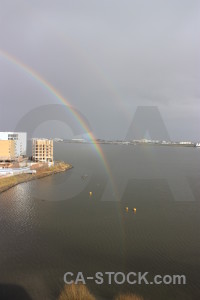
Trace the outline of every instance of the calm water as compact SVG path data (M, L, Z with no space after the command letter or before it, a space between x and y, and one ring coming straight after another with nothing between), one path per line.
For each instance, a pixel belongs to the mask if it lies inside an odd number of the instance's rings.
M142 295L149 300L200 299L200 236L199 232L200 224L200 149L145 146L135 146L101 145L105 156L109 164L110 172L94 149L92 145L72 144L55 144L55 158L69 162L75 167L71 170L61 174L19 185L0 195L0 300L4 291L23 287L30 296L23 299L57 299L59 292L63 286L63 274L68 271L75 272L82 271L85 276L92 276L98 271L131 272L150 272L151 276L158 274L185 274L187 279L187 285L136 285L132 286L109 284L98 285L91 281L87 281L87 285L91 291L101 299L110 299L120 291L131 291ZM137 212L134 216L132 207L137 207ZM85 174L89 175L84 180L80 177ZM129 206L129 212L125 213L125 206ZM94 194L89 197L90 190Z

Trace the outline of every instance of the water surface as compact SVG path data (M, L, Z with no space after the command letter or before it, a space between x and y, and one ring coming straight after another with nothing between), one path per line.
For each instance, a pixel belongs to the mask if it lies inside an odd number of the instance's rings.
M187 285L136 285L132 286L108 284L98 285L91 281L87 282L89 289L102 299L111 299L117 292L126 291L136 292L151 300L170 299L199 299L200 291L200 237L199 233L200 223L200 207L199 203L200 195L200 149L181 147L106 145L101 145L112 174L112 179L92 145L59 143L55 147L55 158L69 162L75 167L70 171L19 185L0 195L0 265L1 269L0 278L0 292L2 286L15 284L24 288L32 300L56 299L63 286L63 276L65 272L70 271L75 273L81 271L87 276L92 276L98 271L131 272L149 272L153 276L157 274L185 274L187 279ZM138 208L136 215L131 211L134 207ZM129 206L129 213L125 212L125 206ZM88 196L90 191L94 192L92 197ZM85 179L81 179L84 174L88 175Z

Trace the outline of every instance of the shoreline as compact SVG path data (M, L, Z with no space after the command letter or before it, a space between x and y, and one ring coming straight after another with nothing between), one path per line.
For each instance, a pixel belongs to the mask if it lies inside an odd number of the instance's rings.
M65 140L63 141L56 141L57 143L61 143L78 144L83 144L81 145L87 144L85 145L89 144L94 145L98 144L107 145L114 145L131 146L141 145L148 146L163 146L180 147L186 147L199 148L200 146L196 146L195 143L187 144L181 144L177 142L171 143L161 144L163 143L154 143L150 142L146 143L140 142L118 142L114 141L108 142L101 141L93 142L87 141L83 142L79 141L69 141Z
M64 172L73 168L73 166L67 163L57 161L59 162L55 162L55 165L50 167L44 167L37 169L36 170L36 174L27 174L27 173L11 176L6 177L4 178L0 178L0 194L19 184L28 182L34 180L44 178L51 175L56 174L63 172Z

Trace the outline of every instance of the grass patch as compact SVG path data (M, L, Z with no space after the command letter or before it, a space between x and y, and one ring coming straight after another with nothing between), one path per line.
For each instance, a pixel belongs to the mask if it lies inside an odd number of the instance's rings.
M45 166L40 168L36 169L36 174L22 174L11 176L4 178L0 178L0 192L1 192L5 191L14 186L21 183L30 181L36 179L42 178L50 175L66 171L67 170L72 168L73 167L69 164L62 162L56 162L54 166L48 167Z
M75 283L69 285L65 285L58 299L59 300L96 300L95 296L92 295L86 286L87 285L81 284L73 284ZM141 296L135 294L131 294L129 293L127 294L122 294L115 297L114 300L143 300L145 299Z
M59 297L58 300L95 300L95 298L89 291L85 285L81 284L75 285L74 283L70 285L65 285L64 288Z

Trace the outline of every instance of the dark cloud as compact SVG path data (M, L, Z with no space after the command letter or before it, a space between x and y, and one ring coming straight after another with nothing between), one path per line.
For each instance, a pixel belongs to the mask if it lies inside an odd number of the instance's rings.
M0 4L0 48L13 55L36 71L58 89L62 95L68 99L71 104L84 114L91 124L97 136L111 138L124 137L138 105L155 105L159 107L167 126L171 131L172 138L187 138L200 139L199 129L200 64L199 54L200 50L199 38L200 34L200 4L198 0L176 0L172 1L152 0L148 1L140 0L121 1L117 0L53 1L8 1L2 0ZM3 130L12 129L22 116L33 108L42 104L59 103L57 99L49 93L35 80L19 68L0 56L0 80L1 118L0 125Z

